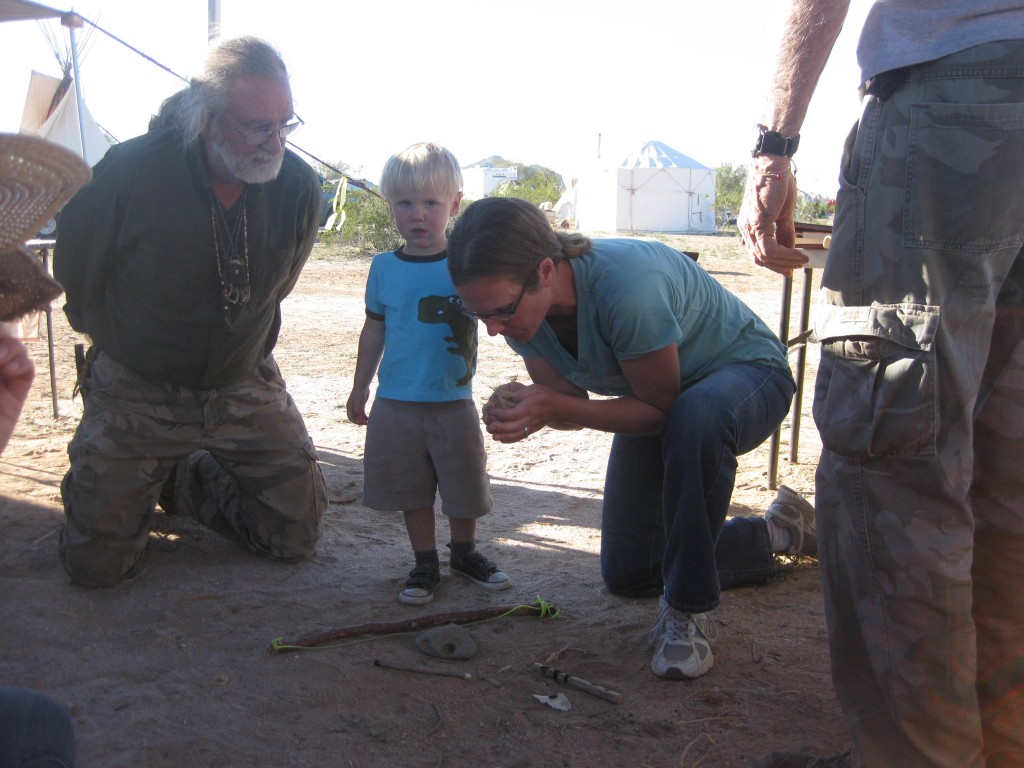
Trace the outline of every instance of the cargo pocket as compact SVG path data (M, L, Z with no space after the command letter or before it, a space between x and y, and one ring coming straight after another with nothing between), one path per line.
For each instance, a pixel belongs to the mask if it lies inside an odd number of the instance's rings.
M939 308L935 306L905 304L862 307L820 306L815 323L815 336L823 344L813 408L813 416L825 448L841 455L855 457L931 455L935 453L937 414L934 340L939 320Z

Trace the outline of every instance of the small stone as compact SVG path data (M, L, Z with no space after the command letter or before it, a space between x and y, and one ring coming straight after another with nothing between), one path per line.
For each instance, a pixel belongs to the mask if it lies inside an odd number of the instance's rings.
M415 644L420 651L430 656L443 659L456 659L463 660L471 658L476 654L476 644L469 632L461 626L454 624L447 625L433 628L420 633L415 639Z

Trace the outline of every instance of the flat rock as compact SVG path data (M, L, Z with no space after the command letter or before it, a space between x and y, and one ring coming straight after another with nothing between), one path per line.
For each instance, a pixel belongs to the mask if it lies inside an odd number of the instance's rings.
M450 624L433 628L423 632L416 636L415 643L418 649L425 654L438 658L463 660L471 658L475 655L477 648L476 644L469 632L464 627L454 624Z

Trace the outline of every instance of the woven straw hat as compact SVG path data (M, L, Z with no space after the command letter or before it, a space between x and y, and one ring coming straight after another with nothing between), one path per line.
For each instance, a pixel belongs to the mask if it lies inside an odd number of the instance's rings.
M0 134L0 320L9 321L45 306L62 292L62 288L42 267L37 257L22 247L50 217L54 215L91 176L91 169L78 155L54 143L26 134Z

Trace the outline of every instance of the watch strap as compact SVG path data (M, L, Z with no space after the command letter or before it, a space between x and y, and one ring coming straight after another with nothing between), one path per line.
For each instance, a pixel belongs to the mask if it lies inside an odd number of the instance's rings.
M798 149L800 138L799 134L793 137L785 136L778 132L769 130L766 126L759 124L758 129L759 133L752 153L754 157L766 154L788 157L792 157Z

